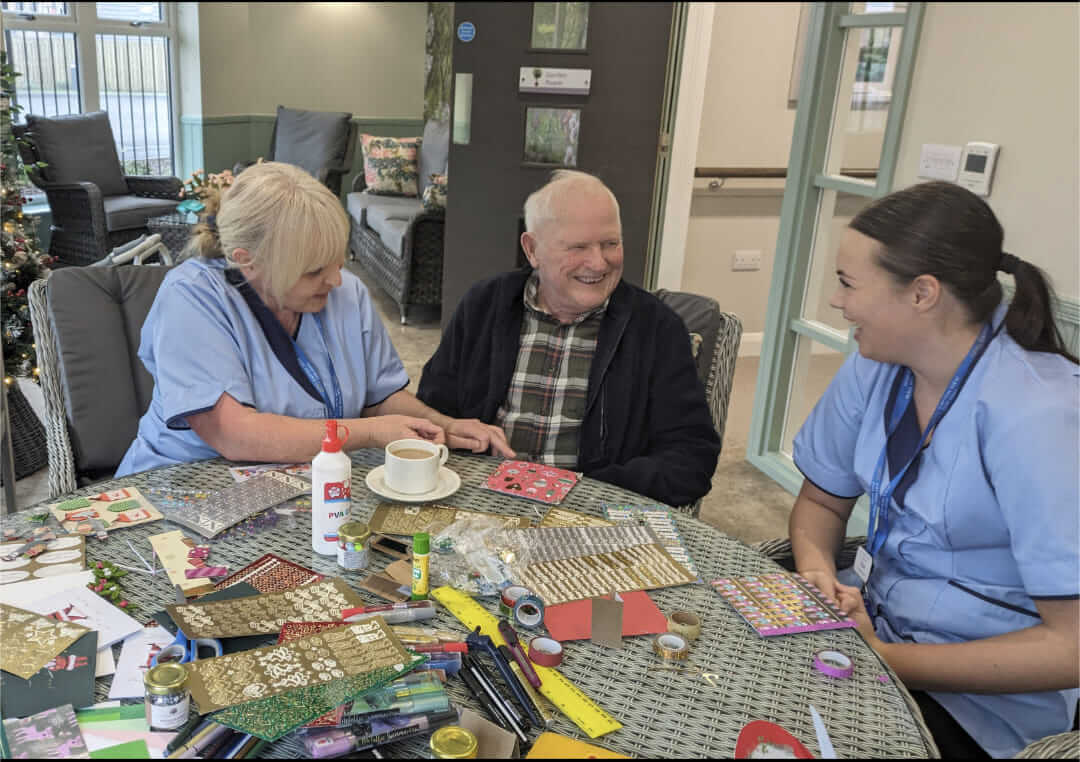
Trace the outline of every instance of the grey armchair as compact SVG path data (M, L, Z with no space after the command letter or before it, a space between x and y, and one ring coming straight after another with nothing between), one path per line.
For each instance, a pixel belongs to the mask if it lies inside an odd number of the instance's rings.
M52 216L50 254L57 257L60 265L84 265L100 260L114 248L147 232L146 219L172 212L178 203L182 183L177 177L128 176L123 173L107 114L102 112L47 118L27 114L25 124L12 128L30 181L46 193ZM39 168L37 162L44 162L46 166Z
M340 195L342 177L352 169L357 131L351 113L310 111L287 108L279 105L275 121L267 160L288 163L303 168L337 195ZM238 174L254 162L241 162L234 166L233 173Z
M170 268L163 266L129 266L125 267L72 267L53 271L48 278L32 282L28 294L45 405L50 497L66 494L87 483L111 477L137 433L138 422L150 403L154 381L137 356L141 330L159 287Z

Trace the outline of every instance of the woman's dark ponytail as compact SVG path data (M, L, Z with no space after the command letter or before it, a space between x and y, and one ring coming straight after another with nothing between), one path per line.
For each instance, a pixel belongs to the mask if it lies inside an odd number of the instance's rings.
M1053 317L1053 292L1041 268L1002 251L1003 229L987 203L966 188L947 182L926 182L889 194L860 211L848 226L883 244L878 263L904 285L923 274L932 275L948 288L967 308L974 323L986 322L1002 299L1003 291L997 277L998 270L1013 274L1016 285L1015 293L1005 317L1005 326L1009 335L1024 349L1060 354L1076 364L1078 358L1066 349Z

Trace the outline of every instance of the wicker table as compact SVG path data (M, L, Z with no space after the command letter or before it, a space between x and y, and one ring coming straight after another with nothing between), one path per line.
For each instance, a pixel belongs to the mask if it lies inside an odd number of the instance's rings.
M192 229L197 222L197 216L181 212L175 212L168 214L154 217L147 219L147 228L150 234L160 234L164 245L168 248L175 262L180 260L180 255L188 240Z
M723 677L714 687L700 677L656 669L663 665L652 652L650 637L626 638L622 650L605 649L585 641L568 642L561 671L596 702L622 722L623 728L593 741L620 753L657 758L733 756L737 735L747 722L758 719L779 723L814 753L819 751L808 707L812 703L823 717L840 758L937 757L938 752L907 691L854 630L845 629L763 639L758 637L707 585L688 585L649 592L663 612L681 609L702 613L703 635L694 643L690 662ZM340 570L333 558L314 555L309 542L310 519L302 514L291 528L280 525L252 537L211 542L213 561L237 570L269 551L321 572L354 581L358 575ZM676 513L676 522L704 579L772 571L780 568L747 546L698 520ZM462 477L462 488L444 502L467 508L538 518L546 508L538 503L509 497L478 488L499 461L487 457L453 454L447 464ZM78 490L73 495L93 494L122 485L210 490L233 484L225 461L214 460L148 472ZM144 556L151 550L146 536L177 528L166 521L121 530L104 542L88 541L87 560L107 559L133 566L141 565L123 540L130 540ZM569 494L562 507L602 516L601 503L652 503L638 494L585 478ZM125 593L138 607L137 615L143 619L173 597L166 577L131 574L125 578ZM381 449L353 452L353 517L367 520L381 499L366 489L363 477L383 460ZM814 652L827 648L843 650L855 660L855 676L835 681L811 668ZM265 750L272 757L304 756L302 744L288 736ZM424 741L403 741L391 749L392 756L426 756ZM451 680L447 688L455 702L479 708L460 680ZM552 730L571 736L591 740L560 714ZM6 517L3 525L22 527L40 507ZM464 630L445 609L438 614L437 626ZM98 701L106 698L110 677L97 682ZM375 552L372 566L379 569L392 559Z

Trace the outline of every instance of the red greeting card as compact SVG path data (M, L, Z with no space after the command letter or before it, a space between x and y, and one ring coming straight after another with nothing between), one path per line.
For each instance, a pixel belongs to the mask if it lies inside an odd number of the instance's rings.
M507 460L500 464L482 486L486 489L551 505L559 505L580 478L580 474L568 470L531 462L515 460Z

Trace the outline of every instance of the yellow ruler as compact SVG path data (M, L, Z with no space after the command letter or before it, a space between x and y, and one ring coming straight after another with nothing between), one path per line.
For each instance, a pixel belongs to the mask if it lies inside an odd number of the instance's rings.
M594 702L556 669L533 664L534 668L541 679L540 693L561 711L592 739L623 727L621 723ZM456 618L472 631L480 627L481 634L489 636L496 646L506 644L497 629L498 619L468 595L449 586L442 586L431 591L430 595L449 610ZM523 646L527 652L527 646L522 638Z

